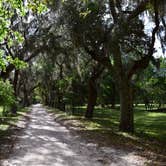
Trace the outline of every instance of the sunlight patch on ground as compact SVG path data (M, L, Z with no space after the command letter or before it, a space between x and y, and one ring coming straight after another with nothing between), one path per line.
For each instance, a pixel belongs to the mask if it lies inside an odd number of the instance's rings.
M4 131L8 129L9 127L9 125L1 124L0 127L0 131Z
M54 120L45 110L35 106L32 111L30 115L30 121L28 126L24 132L19 136L19 140L13 150L13 153L8 160L5 160L1 166L15 166L13 165L22 166L81 166L102 166L106 164L111 165L109 164L115 165L119 164L120 165L133 165L133 163L140 166L145 160L143 157L140 163L136 158L134 162L131 158L129 163L123 156L133 157L126 151L110 148L106 150L112 153L108 153L94 144L88 143L83 140L76 135L72 135L68 129L54 121Z

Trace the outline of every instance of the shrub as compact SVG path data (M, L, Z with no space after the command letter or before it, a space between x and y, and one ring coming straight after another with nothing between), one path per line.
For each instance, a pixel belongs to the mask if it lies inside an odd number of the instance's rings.
M8 111L10 107L14 104L16 104L15 96L14 95L14 91L13 87L7 79L6 81L0 80L0 105L3 106L3 114L7 114Z

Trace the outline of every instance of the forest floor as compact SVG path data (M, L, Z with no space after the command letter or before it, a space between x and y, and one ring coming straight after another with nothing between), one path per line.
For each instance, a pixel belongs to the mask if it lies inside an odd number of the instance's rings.
M138 155L135 151L131 149L129 150L116 147L99 146L96 142L89 142L85 139L83 139L81 134L74 132L67 127L60 123L55 120L54 114L48 113L45 108L41 105L35 105L31 108L31 112L28 114L29 120L26 119L19 121L18 126L25 129L17 133L17 139L12 147L12 151L9 156L4 159L0 161L0 166L105 166L109 165L124 166L137 166L146 165L148 162L146 158Z

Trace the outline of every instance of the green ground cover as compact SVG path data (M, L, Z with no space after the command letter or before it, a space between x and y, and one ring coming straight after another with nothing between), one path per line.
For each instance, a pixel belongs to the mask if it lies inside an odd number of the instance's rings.
M20 108L16 115L9 114L8 116L4 116L2 115L3 109L4 108L0 107L0 136L5 135L8 130L10 126L15 125L16 125L17 122L21 116L25 115L25 114L27 110L27 109Z
M120 113L119 108L115 109L103 108L98 107L96 108L94 113L94 117L92 120L88 120L84 119L83 115L84 115L86 108L87 107L76 107L74 111L74 115L70 115L72 114L70 112L66 113L62 113L58 111L60 117L63 119L79 120L83 126L85 126L86 129L91 130L96 130L100 131L107 130L111 130L114 132L118 132L119 121ZM135 134L133 135L143 138L147 138L153 140L153 139L161 142L165 142L166 138L166 113L162 113L148 112L142 109L144 107L140 106L136 108L135 109L134 114L135 130Z

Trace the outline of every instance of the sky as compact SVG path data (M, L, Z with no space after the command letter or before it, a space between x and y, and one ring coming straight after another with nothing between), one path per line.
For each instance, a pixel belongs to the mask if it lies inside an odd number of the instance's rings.
M161 45L160 41L157 37L156 35L156 39L155 46L156 52L154 53L154 57L158 58L161 57L166 57L166 52L163 54ZM145 33L151 35L154 25L155 27L154 23L152 23L148 17L149 16L144 16L146 17L143 17L145 29Z
M166 59L166 53L164 54L163 54L161 46L159 39L156 39L155 46L155 47L157 51L158 52L154 53L154 57L158 58L161 57L165 57Z

